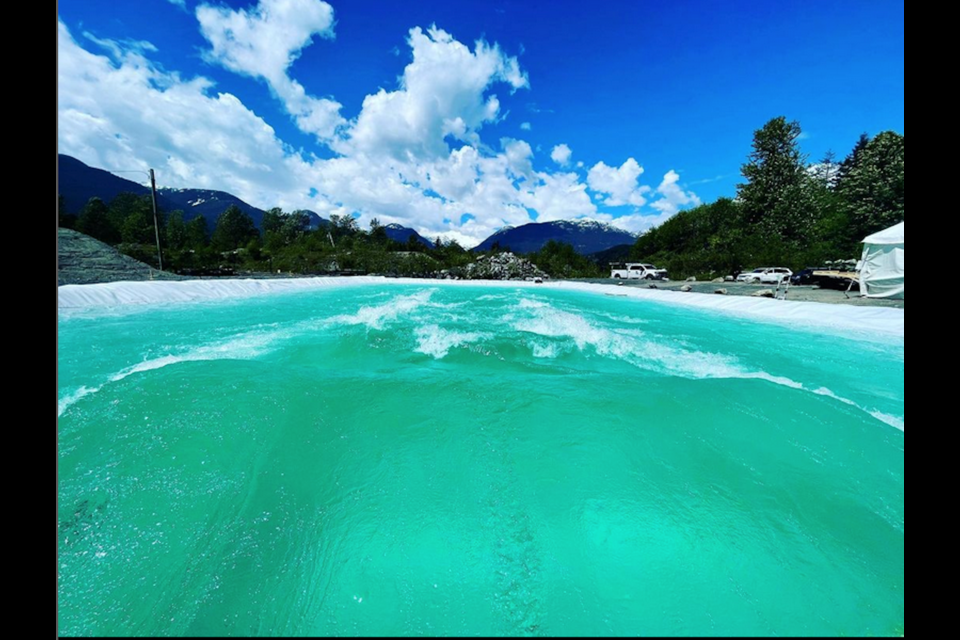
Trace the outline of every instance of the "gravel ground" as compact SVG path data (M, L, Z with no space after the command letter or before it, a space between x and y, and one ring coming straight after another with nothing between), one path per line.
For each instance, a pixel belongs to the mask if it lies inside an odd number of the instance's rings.
M808 301L832 304L845 304L857 306L904 308L904 300L893 300L860 298L859 294L851 293L849 299L843 291L813 288L809 286L791 286L786 299L794 301ZM714 294L718 288L728 289L728 295L739 296L750 296L759 290L776 288L769 285L754 285L735 283L725 283L669 281L653 283L660 289L680 292L680 288L689 283L695 293ZM610 279L584 279L576 281L619 286L618 281ZM623 281L622 286L648 288L651 283L644 281Z

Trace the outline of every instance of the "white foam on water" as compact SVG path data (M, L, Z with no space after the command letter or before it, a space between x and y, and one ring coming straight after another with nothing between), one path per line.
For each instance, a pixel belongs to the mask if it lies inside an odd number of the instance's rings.
M904 432L904 419L877 411L869 411L870 415L883 422L903 432Z
M355 287L367 285L418 284L433 288L416 294L396 297L383 305L364 307L353 316L342 316L333 320L378 329L392 320L426 305L437 287L476 287L521 290L552 289L607 294L610 286L562 282L540 285L518 282L464 282L363 277L252 281L231 280L171 282L119 283L59 287L58 291L59 309L107 310L118 307L245 297L332 287ZM532 312L533 317L513 321L515 329L547 337L571 339L581 350L589 346L602 356L623 358L638 366L695 378L738 378L757 379L826 396L858 408L879 420L902 431L904 427L903 418L864 408L825 389L810 389L795 381L761 372L747 372L733 359L721 355L689 351L653 342L631 332L614 331L594 326L581 316L554 309L540 300L524 299L518 305L521 310ZM904 338L904 311L899 309L880 308L678 293L625 287L617 291L626 297L743 316L763 321L826 327L864 337L876 334ZM233 357L227 344L146 361L113 376L122 379L137 372L161 368L183 361ZM98 392L103 387L82 387L58 401L58 416L83 398ZM540 355L547 357L558 347L554 345L539 350ZM501 299L510 295L483 295L480 299Z
M529 313L523 318L511 317L514 330L555 339L570 339L581 352L589 348L601 356L622 360L640 368L670 375L695 379L731 379L760 380L781 386L830 398L853 407L899 430L904 431L903 419L864 407L824 387L810 388L795 380L761 371L748 371L734 357L688 350L660 343L647 338L644 332L637 330L612 330L594 325L585 317L538 301L522 299L516 307ZM548 348L538 343L532 343L531 348L535 357L556 357L560 347L553 343Z
M442 328L437 325L425 325L417 328L415 333L418 344L415 351L431 356L436 359L442 359L447 356L452 349L492 337L488 334L476 332L459 332Z
M225 341L187 349L181 353L152 358L126 368L108 377L107 381L96 387L81 387L76 391L58 400L58 419L71 407L83 399L100 392L107 384L119 382L133 375L157 370L181 363L220 360L251 360L268 352L277 341L293 336L297 333L296 328L266 332L252 332L238 336Z
M69 408L84 398L97 393L102 389L102 386L93 388L84 386L58 400L58 418L62 416Z
M533 299L529 298L522 298L517 305L519 309L527 310L532 309L539 309L550 308L549 304L540 300Z
M395 320L402 316L407 315L428 304L436 290L425 290L414 294L397 296L383 304L360 307L356 314L336 316L330 322L349 325L364 325L373 330L382 330L388 322Z
M649 324L649 321L644 319L602 312L595 312L596 315L620 324L629 325L644 325Z
M617 331L594 325L584 316L557 308L539 301L523 299L516 305L519 310L528 312L525 316L512 318L512 326L517 331L555 339L570 339L580 351L591 349L600 356L623 360L641 368L659 372L697 378L712 377L725 377L735 364L730 358L715 354L687 351L646 339L641 331Z
M532 342L530 346L534 357L540 359L554 359L558 357L561 351L560 347L555 343L550 343Z
M251 333L242 335L224 342L198 347L177 355L169 355L147 360L117 373L110 378L110 382L118 382L132 375L161 369L173 365L186 362L211 361L216 360L249 360L260 356L269 351L273 343L292 334L291 330L269 333Z
M731 371L729 375L719 377L730 379L739 379L760 380L781 386L801 391L812 393L819 396L826 397L857 409L894 428L904 432L904 419L864 407L854 401L839 395L826 387L811 388L791 379L762 372Z

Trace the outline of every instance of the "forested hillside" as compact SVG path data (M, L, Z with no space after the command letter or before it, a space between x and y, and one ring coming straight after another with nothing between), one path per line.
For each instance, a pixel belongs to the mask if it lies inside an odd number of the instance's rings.
M771 121L755 133L752 152L742 170L744 182L738 186L737 199L723 199L681 213L641 237L631 251L631 259L654 262L667 269L675 276L717 276L762 266L786 266L795 270L832 260L858 258L862 238L904 220L904 135L886 131L873 138L863 135L843 161L837 162L832 153L812 165L800 150L801 126L782 117Z

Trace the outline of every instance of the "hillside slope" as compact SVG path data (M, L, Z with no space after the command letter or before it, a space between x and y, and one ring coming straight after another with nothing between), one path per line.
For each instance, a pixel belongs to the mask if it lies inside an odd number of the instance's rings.
M66 212L77 215L91 197L98 197L108 204L120 193L132 193L138 195L149 195L150 189L143 185L101 169L93 168L72 157L60 154L58 158L58 182L59 194L63 196ZM201 216L206 219L211 230L215 227L219 217L229 206L236 206L252 218L257 228L261 228L264 211L227 192L204 189L188 189L158 188L158 207L167 214L177 210L183 211L185 222ZM327 222L313 211L306 211L310 218L310 228L315 230ZM146 174L131 173L127 175L138 180L146 178Z
M77 284L87 284L124 281L165 280L181 279L173 274L159 273L150 266L123 254L110 246L83 234L72 230L60 229L58 233L58 285Z

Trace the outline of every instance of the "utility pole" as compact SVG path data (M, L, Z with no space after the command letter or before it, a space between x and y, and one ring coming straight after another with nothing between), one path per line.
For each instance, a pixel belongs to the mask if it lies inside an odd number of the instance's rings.
M157 246L159 270L163 272L163 266L159 227L159 222L157 205L156 186L155 173L152 167L149 171L151 186L152 204L155 228L156 242Z

